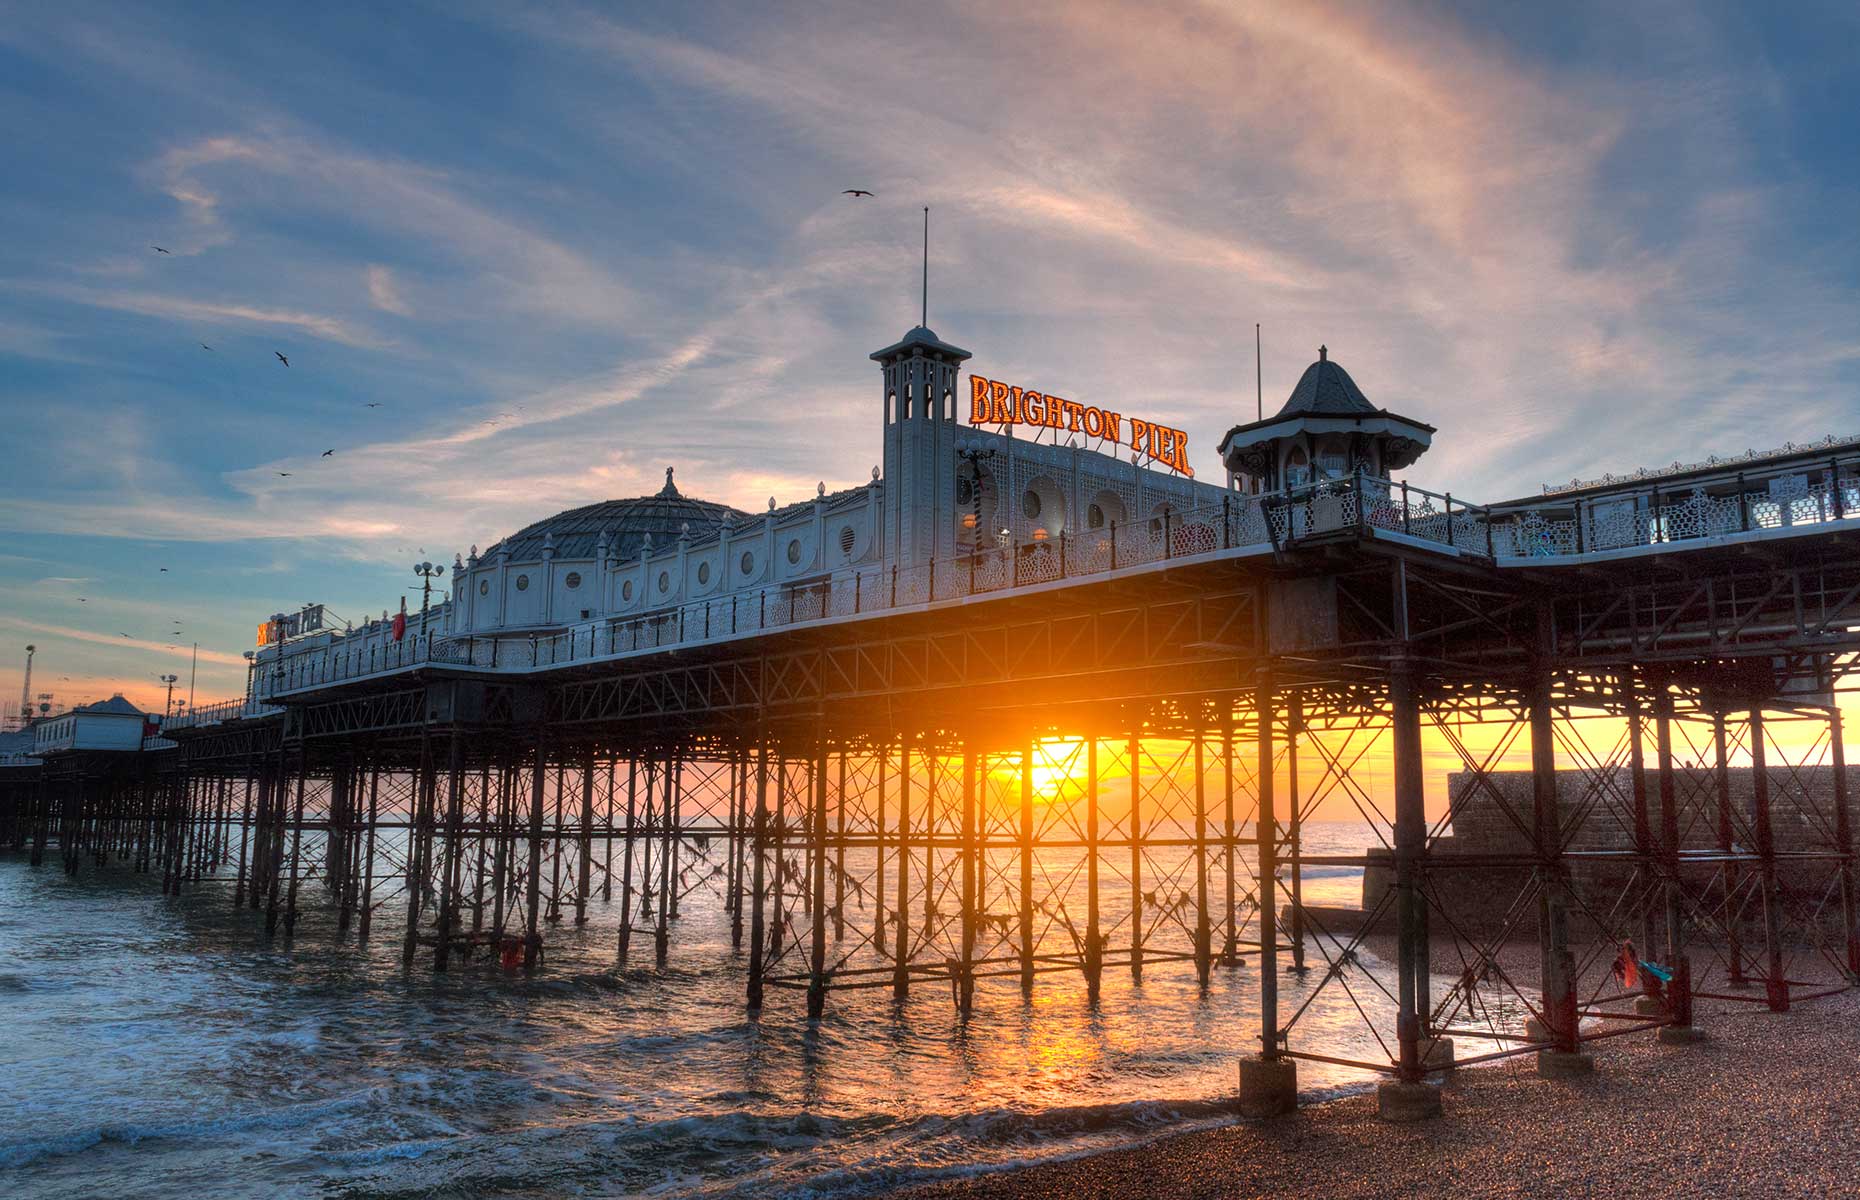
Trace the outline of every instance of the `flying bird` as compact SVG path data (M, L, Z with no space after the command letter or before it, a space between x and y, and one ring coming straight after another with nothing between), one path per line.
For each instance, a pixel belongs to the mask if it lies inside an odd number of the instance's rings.
M152 246L151 248L155 251L162 254L171 254L171 251L159 246Z
M165 567L159 568L159 573L167 573L169 569Z
M289 359L281 353L274 351L274 355L278 358L280 362L287 367L289 366Z
M370 408L378 408L383 406L380 402L370 402L365 404L365 407Z
M321 457L328 457L333 455L333 448L331 449L327 449L322 453Z
M128 638L131 636L127 633L118 632L120 637Z
M87 602L87 598L80 597L78 600L80 603Z
M875 193L861 189L847 189L842 193L854 197L872 197Z
M205 343L201 343L201 349L211 352L213 348Z
M291 473L281 471L277 473L280 477L289 477Z

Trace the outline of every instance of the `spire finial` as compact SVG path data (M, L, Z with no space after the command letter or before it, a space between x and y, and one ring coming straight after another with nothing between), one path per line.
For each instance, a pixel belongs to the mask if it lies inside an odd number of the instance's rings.
M665 483L658 496L668 498L676 498L680 496L673 479L674 467L667 465L665 472Z
M921 312L920 326L927 329L927 286L929 206L923 208L924 217L923 248L922 305Z
M1319 351L1319 361L1327 361L1327 347L1321 344Z

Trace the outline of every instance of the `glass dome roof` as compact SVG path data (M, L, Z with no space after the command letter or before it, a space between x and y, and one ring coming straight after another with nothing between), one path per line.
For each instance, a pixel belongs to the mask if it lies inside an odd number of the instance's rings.
M688 524L691 537L697 541L751 515L723 504L687 497L677 490L668 466L665 485L656 495L609 500L561 512L525 527L484 552L483 559L493 558L502 548L515 561L540 560L546 538L552 536L556 558L594 558L603 530L607 533L611 552L622 558L637 557L649 533L656 550L670 546Z

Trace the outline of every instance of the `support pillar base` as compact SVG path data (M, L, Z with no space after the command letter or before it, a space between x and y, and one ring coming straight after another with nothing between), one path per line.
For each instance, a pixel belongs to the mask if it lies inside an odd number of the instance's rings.
M1537 1053L1537 1072L1541 1078L1577 1078L1593 1074L1594 1068L1593 1056L1587 1053L1552 1050L1544 1050Z
M1661 1043L1672 1045L1694 1044L1708 1039L1704 1031L1693 1025L1667 1025L1659 1028L1656 1036Z
M1423 1043L1422 1066L1428 1069L1452 1069L1455 1064L1455 1046L1452 1037L1440 1036Z
M1442 1100L1439 1088L1426 1083L1390 1080L1379 1084L1377 1089L1378 1115L1382 1120L1394 1123L1408 1123L1437 1118L1442 1114Z
M1268 1059L1258 1056L1248 1056L1240 1059L1238 1107L1243 1116L1257 1118L1283 1115L1295 1112L1297 1095L1296 1063L1289 1059Z
M1643 994L1635 998L1633 1007L1636 1015L1655 1016L1666 1014L1667 1010L1665 1003L1659 997Z

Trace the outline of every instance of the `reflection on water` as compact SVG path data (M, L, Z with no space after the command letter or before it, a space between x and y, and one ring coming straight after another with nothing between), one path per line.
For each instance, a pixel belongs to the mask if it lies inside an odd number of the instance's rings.
M1217 970L1204 994L1189 963L1152 964L1137 987L1125 969L1106 969L1101 1005L1089 1007L1078 975L1042 974L1026 1003L1014 978L982 981L970 1019L957 1018L946 986L922 985L900 1006L884 991L834 993L818 1026L805 1021L800 993L776 990L759 1022L744 1014L745 960L729 951L729 924L715 898L701 891L684 903L666 966L613 971L617 912L597 902L585 927L554 926L545 971L529 980L478 961L444 976L400 966L395 913L382 913L371 945L335 939L333 914L307 910L294 946L267 943L254 913L232 911L222 884L166 900L155 877L88 870L79 880L0 856L0 1192L17 1197L248 1195L446 1196L676 1195L857 1194L899 1181L1105 1146L1167 1128L1225 1120L1238 1055L1257 1049L1256 965ZM1331 988L1305 1013L1293 1035L1307 1049L1386 1059L1346 995ZM1329 867L1304 882L1308 902L1355 904L1361 884L1356 872ZM1365 834L1358 827L1311 825L1308 852L1360 852ZM1357 1072L1302 1063L1306 1094L1362 1080ZM1321 968L1281 982L1283 1011L1295 1010L1322 975ZM1356 992L1388 1028L1382 996L1360 985Z

